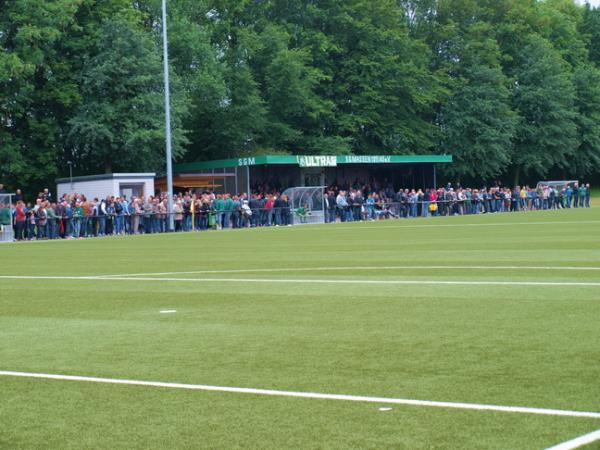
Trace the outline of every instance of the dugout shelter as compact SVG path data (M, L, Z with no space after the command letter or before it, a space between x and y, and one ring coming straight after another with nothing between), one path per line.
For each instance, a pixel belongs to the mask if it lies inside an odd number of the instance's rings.
M437 165L452 163L452 155L288 155L264 155L249 157L178 164L174 165L174 187L182 190L191 189L206 189L221 193L231 193L252 192L255 186L276 186L281 190L292 187L328 186L334 183L342 184L347 183L352 184L355 180L388 182L393 184L395 189L404 188L432 188L437 185ZM157 190L166 190L166 180L164 176L155 181Z

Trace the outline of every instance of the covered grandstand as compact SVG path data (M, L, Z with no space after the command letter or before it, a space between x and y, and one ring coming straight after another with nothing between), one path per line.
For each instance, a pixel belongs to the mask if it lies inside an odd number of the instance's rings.
M296 186L326 186L334 183L351 182L356 179L386 181L393 184L395 188L431 188L437 185L437 165L452 163L452 155L325 155L317 156L295 155L264 155L231 159L175 164L174 169L174 186L180 190L195 189L205 189L220 192L250 192L253 186L276 182L283 189ZM156 180L156 190L165 190L167 181L163 177Z

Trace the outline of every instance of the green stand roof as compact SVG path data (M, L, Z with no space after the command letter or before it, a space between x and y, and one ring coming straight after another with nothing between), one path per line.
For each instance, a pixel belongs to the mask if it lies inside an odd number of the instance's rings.
M178 164L174 165L174 173L192 172L209 169L215 169L241 167L259 165L297 165L301 167L333 167L346 164L401 164L424 163L452 163L452 155L324 155L320 156L296 155L266 155L259 156Z

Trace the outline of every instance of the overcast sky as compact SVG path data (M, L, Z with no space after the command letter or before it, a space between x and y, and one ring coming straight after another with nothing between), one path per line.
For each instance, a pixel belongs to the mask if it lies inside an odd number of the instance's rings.
M589 0L588 3L589 3L593 6L600 6L600 0ZM579 0L580 3L584 4L585 2L585 0Z

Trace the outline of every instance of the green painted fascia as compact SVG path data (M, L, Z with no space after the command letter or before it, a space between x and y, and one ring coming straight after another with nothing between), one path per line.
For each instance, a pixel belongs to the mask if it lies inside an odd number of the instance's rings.
M174 165L174 173L179 173L192 172L209 169L218 169L250 166L257 165L298 165L298 160L301 155L263 155L259 156L218 160L187 163L178 164ZM413 163L451 163L453 160L452 155L337 155L337 164L390 164Z

